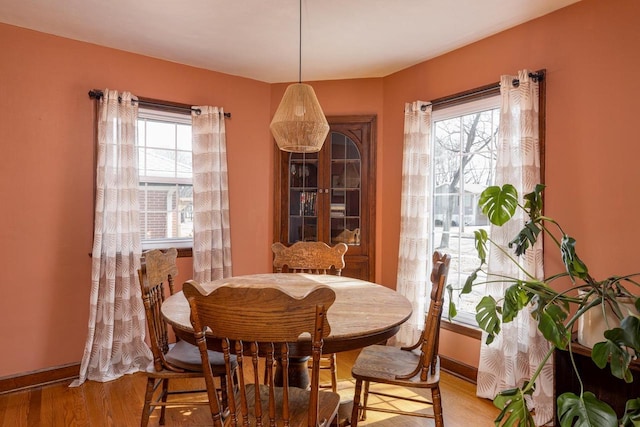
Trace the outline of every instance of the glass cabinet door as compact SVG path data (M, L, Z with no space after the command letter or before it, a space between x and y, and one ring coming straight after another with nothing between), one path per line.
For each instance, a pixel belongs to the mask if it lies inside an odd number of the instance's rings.
M343 242L349 246L345 256L345 265L342 275L371 281L375 279L376 169L376 117L372 115L355 116L327 116L330 130L321 150L316 153L295 153L280 151L274 141L275 158L274 217L274 241L289 245L302 241L319 241L331 246Z
M289 216L288 244L300 241L312 241L325 240L332 245L339 242L354 246L360 245L361 221L361 155L357 145L347 136L338 132L330 132L329 156L319 153L290 153L288 168ZM328 172L321 172L322 167Z
M318 204L319 188L318 153L290 153L288 169L289 207L289 245L298 241L318 241Z
M361 219L361 156L357 146L348 136L338 132L331 132L330 198L330 232L332 244L342 242L351 245L360 245Z

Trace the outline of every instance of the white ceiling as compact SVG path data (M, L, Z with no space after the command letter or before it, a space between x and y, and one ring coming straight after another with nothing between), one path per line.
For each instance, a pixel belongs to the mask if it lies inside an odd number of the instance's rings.
M0 22L180 63L271 83L297 81L299 60L299 1L292 0L0 0ZM473 42L573 3L579 0L304 0L302 6L302 81L381 77Z

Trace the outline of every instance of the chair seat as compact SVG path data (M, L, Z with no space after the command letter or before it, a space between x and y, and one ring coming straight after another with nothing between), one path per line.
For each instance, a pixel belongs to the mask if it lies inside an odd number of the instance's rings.
M177 367L187 370L201 372L202 366L201 356L198 347L185 341L181 340L174 344L170 344L170 349L165 355L165 359L171 364ZM208 355L209 359L214 375L224 373L225 369L224 360L222 353L209 350ZM233 370L238 365L234 355L232 358L232 364Z
M439 381L440 362L438 357L435 369L433 374L429 371L427 381L420 381L420 372L411 378L407 379L397 379L396 375L406 375L411 373L414 368L418 365L420 357L419 351L407 351L397 347L378 345L373 345L363 349L358 356L355 363L352 368L352 377L366 381L373 380L396 385L423 388L430 388L437 385Z
M307 426L309 401L310 391L290 386L289 390L290 426ZM320 391L318 398L319 405L318 418L318 424L322 425L323 420L332 420L337 413L340 400L340 394L327 391ZM254 413L255 401L255 384L246 384L247 396L247 403L249 410L249 417L250 425L256 425ZM260 398L263 412L262 421L265 426L269 425L268 403L269 399L268 394L269 390L267 385L260 384ZM276 402L277 426L283 426L283 420L279 417L282 413L282 388L276 388L275 391ZM240 408L237 408L236 412L239 420L241 419ZM324 424L328 427L329 423Z

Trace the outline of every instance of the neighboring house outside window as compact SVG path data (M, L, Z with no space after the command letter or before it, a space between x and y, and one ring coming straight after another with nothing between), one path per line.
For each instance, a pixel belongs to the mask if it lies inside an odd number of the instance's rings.
M495 173L496 147L499 118L500 96L490 97L446 108L434 109L432 116L432 139L431 146L433 150L432 184L433 204L432 209L431 252L437 250L450 254L452 258L447 283L455 288L462 288L467 277L479 264L474 244L474 231L483 228L489 232L488 220L478 208L478 199L481 192L493 183ZM472 293L461 297L457 291L452 294L458 315L452 320L476 327L475 312L476 305L484 295L484 286L475 286ZM449 296L445 296L445 318L447 311Z
M190 115L142 108L138 109L137 136L140 192L139 194L141 237L143 249L174 247L192 247L193 239L193 199L192 176L192 136Z

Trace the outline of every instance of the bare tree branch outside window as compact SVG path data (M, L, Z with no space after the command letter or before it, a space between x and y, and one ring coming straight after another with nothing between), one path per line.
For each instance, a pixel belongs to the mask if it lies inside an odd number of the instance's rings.
M488 222L477 207L477 200L481 191L493 183L495 171L495 151L500 111L496 108L472 113L434 122L433 130L434 138L434 170L433 189L434 199L433 212L434 248L452 254L452 260L449 277L449 281L455 288L473 268L475 260L473 232L479 228L488 228ZM464 296L464 301L455 301L461 312L468 308L469 313L475 314L475 306L484 293L480 290L476 295Z

